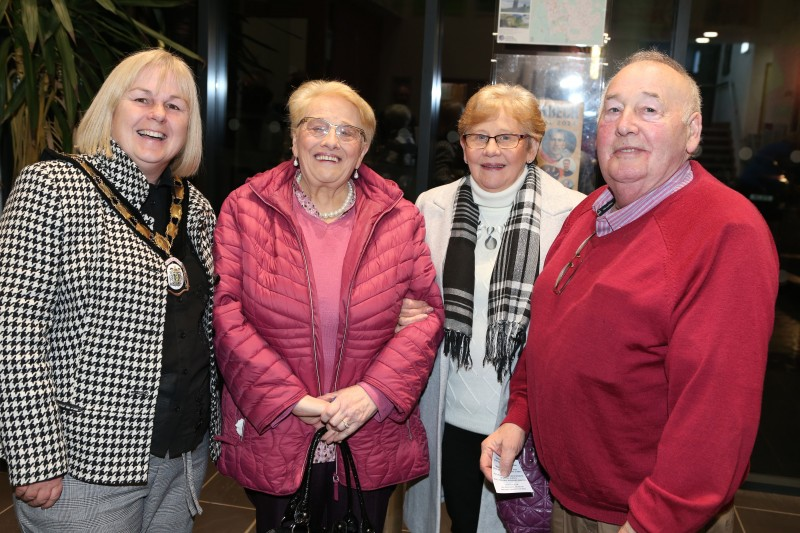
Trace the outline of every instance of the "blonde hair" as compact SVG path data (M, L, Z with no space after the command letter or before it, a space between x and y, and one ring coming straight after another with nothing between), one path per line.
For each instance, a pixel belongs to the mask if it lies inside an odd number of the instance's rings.
M196 83L192 71L182 59L164 49L149 49L131 55L122 60L112 71L106 79L86 112L77 129L75 143L76 150L81 153L90 154L104 153L108 157L112 157L111 142L111 133L114 113L122 97L133 85L140 74L146 69L153 68L158 72L162 81L169 76L173 77L182 98L188 103L189 119L186 143L170 164L173 175L184 177L192 176L197 173L202 157L202 127Z
M458 135L465 135L474 125L496 118L501 111L505 111L509 116L517 121L525 131L521 132L530 135L536 142L541 142L546 126L538 101L532 93L520 85L502 84L484 86L469 99L458 123Z
M361 124L354 125L365 129L367 145L371 144L376 128L376 118L372 108L356 91L346 84L338 81L312 80L303 83L292 93L287 104L292 135L294 135L300 121L306 117L306 112L315 98L322 96L335 96L340 97L351 103L357 108Z

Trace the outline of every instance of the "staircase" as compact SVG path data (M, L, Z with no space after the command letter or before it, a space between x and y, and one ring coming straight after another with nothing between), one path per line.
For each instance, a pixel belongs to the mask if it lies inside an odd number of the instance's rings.
M733 184L736 178L736 168L733 141L730 123L712 123L703 125L701 144L695 159L707 170L725 184Z

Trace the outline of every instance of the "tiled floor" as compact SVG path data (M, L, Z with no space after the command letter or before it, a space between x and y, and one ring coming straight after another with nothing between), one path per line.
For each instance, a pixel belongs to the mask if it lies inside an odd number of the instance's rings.
M243 492L233 481L221 475L212 467L209 472L201 496L201 503L205 512L196 520L195 533L255 533L254 512ZM800 532L800 497L747 490L739 490L735 500L736 524L735 533L779 533ZM7 491L0 510L0 533L19 533L11 503L11 494L9 489L2 489ZM400 527L402 498L399 491L391 504L385 533L397 533L408 531ZM3 471L0 475L0 486L7 487L7 474ZM442 533L449 531L449 524L443 524Z

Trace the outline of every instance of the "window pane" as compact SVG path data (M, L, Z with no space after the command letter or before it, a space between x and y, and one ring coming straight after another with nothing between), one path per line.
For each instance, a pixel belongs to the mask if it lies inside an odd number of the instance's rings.
M414 191L416 176L417 128L424 7L413 1L401 1L374 3L367 6L358 1L338 0L321 2L242 2L238 13L231 17L227 114L223 168L227 168L228 191L243 183L246 178L291 158L291 140L288 126L286 104L293 89L306 80L323 78L343 81L357 90L374 109L378 122L376 136L364 162L386 177L394 180L408 193Z

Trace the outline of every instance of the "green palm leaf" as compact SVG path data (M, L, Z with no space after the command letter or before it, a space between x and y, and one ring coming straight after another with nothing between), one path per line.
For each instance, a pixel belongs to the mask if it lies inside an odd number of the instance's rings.
M0 0L0 95L0 125L9 123L14 154L14 176L24 166L36 160L44 147L73 152L72 134L82 111L86 109L110 70L126 55L146 47L166 46L185 56L202 62L202 57L166 36L158 29L164 25L161 10L181 6L189 0L6 0ZM131 17L134 7L137 18Z

